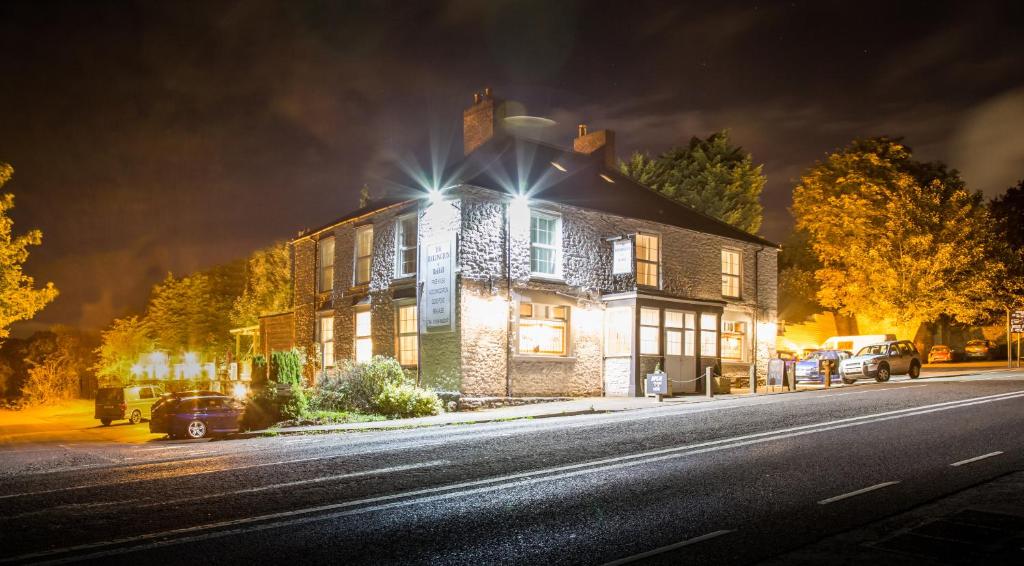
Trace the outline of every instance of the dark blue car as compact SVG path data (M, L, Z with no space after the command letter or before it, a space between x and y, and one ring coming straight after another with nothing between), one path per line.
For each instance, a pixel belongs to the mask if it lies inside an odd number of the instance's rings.
M817 350L807 354L804 359L796 362L795 374L797 383L824 383L825 367L825 361L832 361L831 383L841 382L838 369L840 361L853 356L850 352L842 350Z
M243 411L241 404L234 399L219 392L207 391L190 391L163 395L152 407L149 427L151 433L165 433L172 438L184 437L197 439L210 435L231 433L238 430Z

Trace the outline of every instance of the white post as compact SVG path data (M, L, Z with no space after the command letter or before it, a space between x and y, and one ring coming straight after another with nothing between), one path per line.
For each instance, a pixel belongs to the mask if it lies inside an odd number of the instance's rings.
M706 368L706 395L708 399L713 398L713 368L710 366Z

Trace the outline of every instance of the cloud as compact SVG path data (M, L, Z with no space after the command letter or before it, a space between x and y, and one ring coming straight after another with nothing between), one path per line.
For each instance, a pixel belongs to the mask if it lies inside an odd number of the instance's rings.
M1024 88L1018 88L987 100L967 113L952 140L952 162L961 172L969 187L981 190L989 197L996 196L1024 177Z

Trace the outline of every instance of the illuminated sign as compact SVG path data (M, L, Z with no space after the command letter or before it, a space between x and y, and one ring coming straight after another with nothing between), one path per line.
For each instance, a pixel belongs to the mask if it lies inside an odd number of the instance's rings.
M445 238L431 241L424 245L424 268L422 279L424 284L422 301L423 307L422 325L425 332L445 332L454 330L454 299L455 295L454 256L455 248L454 237L450 236Z
M613 274L631 274L633 270L632 245L632 241L624 238L613 242Z
M1011 313L1010 318L1010 322L1011 332L1018 333L1024 333L1024 310L1016 310Z

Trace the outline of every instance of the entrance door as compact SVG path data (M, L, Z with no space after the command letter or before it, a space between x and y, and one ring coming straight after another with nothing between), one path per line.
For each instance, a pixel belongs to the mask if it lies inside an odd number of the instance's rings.
M672 387L672 392L691 393L696 392L695 333L695 312L665 310L665 370Z

